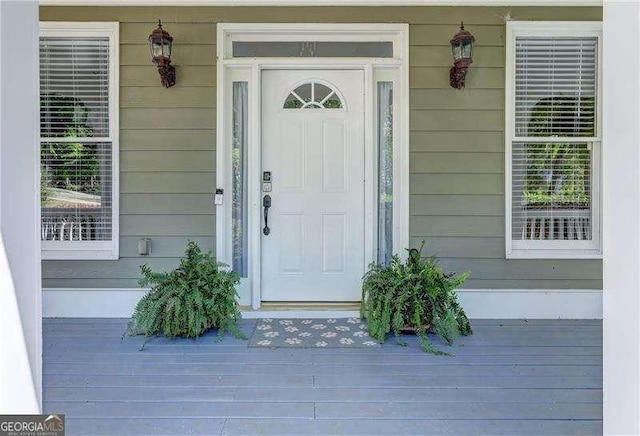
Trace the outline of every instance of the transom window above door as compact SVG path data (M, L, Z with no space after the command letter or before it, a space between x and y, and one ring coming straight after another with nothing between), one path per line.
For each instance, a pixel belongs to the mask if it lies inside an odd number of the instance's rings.
M235 60L261 63L277 59L283 62L306 60L323 62L334 59L349 63L374 62L380 64L388 64L405 60L408 55L408 35L404 29L399 31L401 25L393 23L296 23L221 23L218 27L219 37L218 60Z
M393 41L233 41L232 50L233 57L239 58L246 57L320 57L389 58L393 57Z
M283 109L339 109L344 107L342 100L337 91L327 84L320 83L315 81L312 81L298 86L289 93L283 105Z

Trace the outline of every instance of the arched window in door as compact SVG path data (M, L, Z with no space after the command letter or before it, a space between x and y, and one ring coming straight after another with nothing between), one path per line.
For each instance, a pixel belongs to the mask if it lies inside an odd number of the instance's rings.
M285 109L340 109L344 107L342 99L337 90L332 87L328 84L315 81L311 81L300 85L290 92L285 101L283 107Z

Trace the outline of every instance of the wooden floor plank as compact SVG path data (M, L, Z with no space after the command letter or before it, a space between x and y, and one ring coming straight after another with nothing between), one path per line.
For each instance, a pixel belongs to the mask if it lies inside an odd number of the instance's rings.
M496 402L532 403L547 402L580 402L602 404L602 392L598 389L536 389L470 388L466 387L425 389L420 387L386 388L366 388L362 387L344 388L317 388L237 388L233 399L240 401L283 401L287 402L298 401L329 402L387 402L401 403L414 402L418 403L449 402L457 403L466 401L483 403Z
M401 346L387 341L382 348L384 352L371 349L275 349L249 348L241 346L227 347L204 346L200 347L184 346L177 343L170 347L156 347L153 343L149 344L141 351L139 347L101 346L98 341L90 346L81 347L70 344L63 346L51 340L46 340L43 346L43 352L45 356L52 354L62 354L70 357L83 354L108 355L118 354L139 355L212 355L227 356L231 359L240 355L252 354L258 356L291 354L292 356L303 355L313 358L315 356L367 356L374 360L382 356L430 358L435 357L443 361L443 356L433 356L425 354L416 346ZM455 358L462 356L593 356L602 356L602 345L585 346L544 347L534 347L519 345L507 347L493 346L474 347L455 344L451 347L443 347L444 350L455 354Z
M147 386L188 387L213 387L258 386L271 386L275 387L284 386L296 387L313 385L313 376L306 376L274 375L269 377L248 375L205 376L195 375L166 376L162 375L54 375L47 375L44 379L44 387L125 387L136 386L140 387Z
M498 334L490 335L476 335L458 338L455 343L457 347L475 346L528 346L532 347L545 346L563 347L568 346L600 346L602 338L588 335L580 336L573 336L569 334L539 335L532 332L528 334L502 335ZM45 335L42 340L55 342L59 347L97 348L104 346L122 349L139 349L145 342L143 337L126 338L122 340L120 336L113 336L96 338L86 337L49 337ZM180 339L154 338L145 346L164 347L173 347L177 345L188 347L247 347L247 341L226 336L220 342L213 334L196 339ZM410 345L418 344L415 337L408 336L401 338ZM435 345L447 347L439 338L432 336L430 338ZM390 338L384 345L392 348L394 339Z
M206 387L194 388L135 386L137 387L49 387L44 391L44 402L157 402L228 401L232 400L246 402L254 401L267 402L394 402L402 403L411 402L513 402L528 403L555 402L559 403L580 402L601 404L603 395L599 389L530 389L476 388L369 388L357 387L353 388L281 387Z
M237 387L193 387L137 386L135 387L47 387L43 393L43 401L48 402L120 402L124 401L131 402L159 402L170 401L174 402L209 401L230 401L235 399Z
M397 376L390 374L381 374L376 376L332 375L314 376L315 385L319 387L414 387L418 386L426 388L442 387L451 388L458 386L496 388L533 388L550 389L554 388L577 389L596 389L602 387L602 376L518 376L504 377L452 376L445 378L435 376Z
M226 418L139 418L99 419L75 418L67 415L65 419L66 435L110 435L114 436L133 435L147 435L151 436L160 435L219 435L223 428Z
M328 435L453 435L457 436L476 435L496 436L505 435L512 436L569 435L595 435L602 434L602 422L595 421L531 420L406 420L381 419L377 420L364 419L308 420L266 419L228 419L224 426L223 435L230 435Z
M362 363L358 364L304 364L289 363L268 365L239 363L201 363L186 365L178 363L100 364L88 365L80 363L45 363L43 369L43 374L60 375L159 375L172 376L197 374L202 376L251 375L261 375L266 376L286 374L293 375L323 376L327 375L358 376L377 376L382 372L399 376L411 375L435 377L464 376L488 377L537 376L599 376L603 373L599 366L563 365L432 365L428 367L421 364L389 364L383 365Z
M109 416L114 419L123 418L183 418L187 417L200 418L229 418L233 417L254 418L264 417L275 418L310 419L314 417L314 403L247 402L225 401L204 402L206 401L192 402L59 402L52 401L43 404L45 410L59 410L73 417L82 418L103 418Z
M530 333L543 334L572 334L602 336L602 330L601 326L578 325L576 326L571 325L567 326L559 325L494 325L485 324L481 325L473 325L473 332L482 334L485 333L510 335L517 334L526 334ZM120 338L126 331L125 325L89 325L78 328L79 324L60 324L47 327L46 334L49 337L103 337L112 336ZM245 327L243 330L249 333L253 326L244 321L241 325ZM211 330L207 335L213 335L217 334L217 330Z
M176 364L187 365L206 363L215 364L233 362L240 358L246 364L266 365L294 363L298 364L375 365L381 366L390 365L420 365L424 366L451 365L585 365L602 366L602 355L584 355L580 356L560 355L492 355L456 354L455 359L444 359L440 356L433 356L425 353L409 355L378 355L375 360L371 358L371 354L355 353L332 353L328 351L326 354L316 355L289 353L238 354L228 353L162 353L148 353L144 352L132 353L69 353L49 352L46 357L47 363L103 364Z
M356 418L379 419L439 419L462 420L472 419L539 420L551 419L566 420L572 419L583 420L597 420L602 418L601 408L596 403L518 403L514 402L496 403L472 402L460 401L453 408L451 404L437 402L429 403L428 407L420 403L406 403L388 402L384 403L344 402L334 402L316 403L315 414L316 419Z

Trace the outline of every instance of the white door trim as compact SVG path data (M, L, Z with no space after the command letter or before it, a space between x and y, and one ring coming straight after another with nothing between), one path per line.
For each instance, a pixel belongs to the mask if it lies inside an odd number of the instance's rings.
M261 158L261 72L266 69L360 69L364 71L365 81L365 264L375 261L377 244L376 211L377 197L377 167L375 91L375 81L392 81L394 85L394 208L394 252L402 255L409 244L409 136L408 25L383 23L367 24L330 24L218 23L217 28L218 63L217 68L216 188L225 190L224 201L216 209L216 255L219 261L232 265L231 218L231 162L230 158L232 127L232 99L231 86L234 81L248 82L249 102L248 112L249 134L247 149L248 157L248 254L249 258L248 277L242 280L239 290L241 304L250 304L253 309L259 309L261 302L261 252L260 248L261 196L260 184ZM327 58L311 57L289 58L232 58L230 48L233 40L257 40L277 41L316 40L351 41L393 41L394 58Z

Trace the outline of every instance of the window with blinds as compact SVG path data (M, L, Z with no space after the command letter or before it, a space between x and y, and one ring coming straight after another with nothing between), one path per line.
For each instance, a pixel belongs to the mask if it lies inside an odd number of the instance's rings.
M41 205L41 238L43 242L43 252L58 252L51 258L100 258L94 253L103 253L105 258L117 257L117 175L114 165L117 160L117 132L113 112L117 106L113 99L117 92L114 56L116 34L112 24L103 31L92 23L86 23L90 28L82 29L82 23L74 23L67 31L63 23L43 23L40 38L40 93Z
M549 25L538 26L534 23L510 23L511 64L508 70L507 82L512 96L508 110L508 146L510 160L508 205L511 242L507 248L507 255L533 257L569 257L599 254L599 213L598 182L599 178L598 85L598 58L599 30L594 28L598 23L586 23L593 31L577 27L575 23L555 23L551 29ZM569 29L576 29L575 35Z

